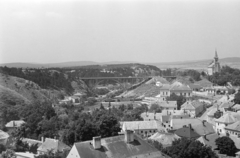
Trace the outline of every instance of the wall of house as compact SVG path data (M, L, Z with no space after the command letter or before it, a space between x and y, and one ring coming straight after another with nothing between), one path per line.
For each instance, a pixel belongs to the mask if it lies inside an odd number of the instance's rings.
M240 137L240 131L234 131L226 129L225 130L227 134L228 132L230 136L233 136L238 137L238 134Z
M139 129L133 131L137 134L138 134L144 138L144 137L153 135L154 134L159 130L152 128L154 129L140 129L138 130Z
M223 123L216 122L216 132L219 132L221 134L226 134L226 130L225 129L226 125Z
M163 97L169 97L170 95L170 91L168 90L160 90L160 96Z

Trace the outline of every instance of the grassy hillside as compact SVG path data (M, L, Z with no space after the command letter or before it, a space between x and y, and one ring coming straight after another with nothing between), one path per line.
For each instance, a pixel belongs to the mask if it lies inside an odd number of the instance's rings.
M36 84L36 83L20 78L7 75L0 73L0 104L25 104L36 101L43 101L56 100L57 97L61 92L50 90L43 89Z

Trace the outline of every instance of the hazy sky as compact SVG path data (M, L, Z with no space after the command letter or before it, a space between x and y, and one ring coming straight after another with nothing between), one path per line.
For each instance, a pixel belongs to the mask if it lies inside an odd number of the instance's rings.
M90 0L0 0L0 63L13 62L28 62L47 63L69 61L95 61L99 62L114 61L164 62L172 61L191 60L208 59L213 58L216 47L220 58L240 56L240 0L223 1L217 0L184 0L146 0L142 1L136 0L100 0L96 1Z

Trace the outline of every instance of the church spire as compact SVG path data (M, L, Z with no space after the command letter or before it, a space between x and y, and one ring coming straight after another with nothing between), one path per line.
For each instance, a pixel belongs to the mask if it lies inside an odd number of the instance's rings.
M213 58L218 59L218 56L216 48L215 51L215 57Z

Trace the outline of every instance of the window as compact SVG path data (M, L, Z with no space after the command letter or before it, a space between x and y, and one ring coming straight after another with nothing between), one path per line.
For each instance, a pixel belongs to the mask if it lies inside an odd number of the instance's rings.
M153 131L150 130L149 132L151 133Z

